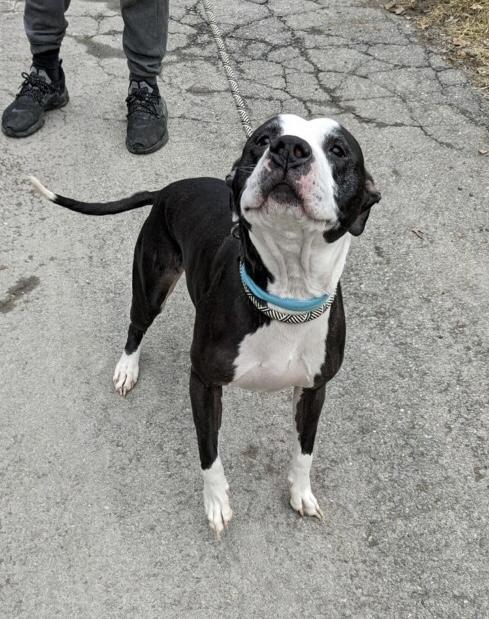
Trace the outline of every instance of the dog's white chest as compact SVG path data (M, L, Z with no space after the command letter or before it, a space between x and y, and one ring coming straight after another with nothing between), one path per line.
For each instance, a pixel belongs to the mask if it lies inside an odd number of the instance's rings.
M291 325L273 321L268 325L261 327L254 333L246 336L240 344L239 353L235 361L235 372L233 384L245 389L256 391L273 391L292 386L311 387L325 360L329 310L321 317L301 325Z

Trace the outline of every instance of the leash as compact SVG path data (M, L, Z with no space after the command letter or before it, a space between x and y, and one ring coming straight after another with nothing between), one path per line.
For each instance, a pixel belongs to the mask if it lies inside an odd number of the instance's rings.
M230 58L227 52L223 37L214 15L212 4L209 0L202 0L202 4L206 20L210 28L217 47L219 56L225 71L230 90L246 137L249 138L253 132L249 115L244 101L241 95L234 70L231 63Z

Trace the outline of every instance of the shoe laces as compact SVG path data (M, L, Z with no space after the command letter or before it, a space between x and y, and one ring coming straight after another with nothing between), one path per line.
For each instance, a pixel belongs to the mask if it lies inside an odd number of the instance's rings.
M131 91L126 99L128 110L127 116L130 116L138 112L144 112L156 117L159 117L158 105L161 97L159 95L144 88L138 88Z
M16 96L17 98L23 96L28 96L34 99L37 103L41 104L45 95L53 92L54 90L53 86L47 82L44 78L39 76L34 73L28 73L24 72L21 74L24 79L19 92Z

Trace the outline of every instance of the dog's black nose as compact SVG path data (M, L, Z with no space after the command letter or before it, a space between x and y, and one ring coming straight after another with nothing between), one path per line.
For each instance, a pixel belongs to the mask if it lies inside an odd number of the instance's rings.
M271 142L270 147L270 157L275 164L285 169L298 166L306 162L311 159L312 153L311 148L306 141L296 136L288 135L284 135L278 137Z

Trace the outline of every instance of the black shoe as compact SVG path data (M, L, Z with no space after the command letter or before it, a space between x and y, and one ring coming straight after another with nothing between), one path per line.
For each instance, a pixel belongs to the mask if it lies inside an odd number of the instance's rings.
M24 81L15 99L5 110L2 117L2 132L10 137L25 137L34 133L42 127L45 120L44 116L46 111L61 108L69 102L69 96L65 84L65 77L60 63L58 80L53 82L44 69L32 66L29 73L22 73Z
M128 109L127 118L128 119L126 145L130 152L136 154L148 154L154 152L166 144L168 140L167 121L167 108L164 100L159 94L157 87L153 87L144 81L131 81L126 101Z

